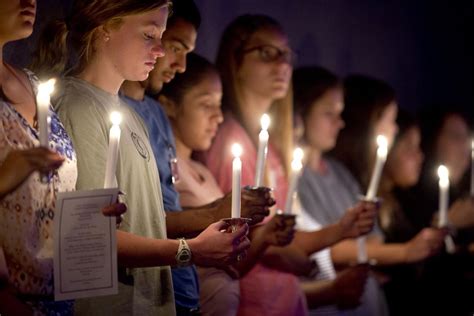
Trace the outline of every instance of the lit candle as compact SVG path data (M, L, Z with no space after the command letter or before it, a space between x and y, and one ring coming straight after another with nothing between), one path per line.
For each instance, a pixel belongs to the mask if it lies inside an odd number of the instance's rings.
M443 227L447 225L447 214L449 199L449 170L443 165L438 166L439 186L439 227Z
M119 112L113 111L110 115L110 119L112 123L109 134L109 144L107 154L105 174L104 188L112 188L117 186L115 179L115 174L119 150L119 146L121 133L120 124L122 120L122 116Z
M234 157L232 167L232 194L231 217L234 218L241 218L241 176L242 163L240 157L242 153L242 148L240 144L234 143L232 146L231 150Z
M265 162L267 154L269 134L267 130L270 124L270 119L267 114L263 114L260 121L261 123L261 131L259 134L259 143L258 148L256 168L255 181L255 186L262 186L264 174Z
M474 197L474 140L472 140L471 143L471 178L470 195L472 197Z
M377 135L376 142L378 146L377 151L377 155L376 160L371 178L367 192L366 196L366 200L370 201L374 200L377 194L380 180L385 162L387 157L388 149L388 142L386 137L382 135ZM357 259L358 263L365 263L368 261L368 257L366 247L366 236L361 236L357 238Z
M292 208L295 198L298 180L303 166L302 161L304 154L303 150L300 148L296 148L293 153L293 159L291 163L291 173L289 186L288 188L286 200L284 212L288 214L292 214Z
M441 227L447 227L448 223L447 215L449 202L449 170L443 165L438 166L439 186L439 220L438 225L441 229ZM455 252L455 245L453 240L451 236L447 235L445 238L445 244L447 252L451 254Z
M378 135L376 140L378 147L377 152L377 156L372 175L366 196L366 200L373 200L376 196L383 168L387 157L388 149L388 142L386 137L382 135Z
M37 116L39 135L40 146L47 147L49 148L50 116L49 118L50 95L54 90L55 79L51 79L46 82L42 83L38 85L38 92L36 97L37 105Z

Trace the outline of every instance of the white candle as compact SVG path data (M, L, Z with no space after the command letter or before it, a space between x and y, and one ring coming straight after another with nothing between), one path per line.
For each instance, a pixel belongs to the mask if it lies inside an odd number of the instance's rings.
M240 144L234 143L232 146L231 150L234 157L232 167L232 194L231 217L234 218L241 218L241 175L242 163L240 157L242 153L242 148Z
M291 173L290 180L286 200L284 212L288 214L292 214L292 208L295 198L298 181L303 166L302 161L304 154L303 150L300 148L296 148L293 153L293 159L291 163Z
M369 185L366 196L366 199L370 201L375 199L378 191L378 188L384 165L387 157L388 151L388 142L386 137L382 135L378 135L376 139L377 145L378 144L376 161L374 167ZM366 236L361 236L357 238L357 259L358 263L365 263L368 261L368 257L366 247Z
M38 92L36 97L37 107L37 115L39 135L40 146L47 147L49 148L50 116L49 118L50 95L54 90L55 79L51 79L46 82L38 85Z
M447 215L449 203L449 188L450 184L449 179L449 170L443 165L438 166L439 186L439 218L438 227L446 227L448 224L448 220ZM445 243L446 249L448 253L455 253L455 245L453 240L451 236L447 235L445 238Z
M385 162L387 157L388 149L388 142L386 137L382 135L378 135L376 140L378 147L377 152L377 156L373 171L371 178L366 196L366 200L372 200L376 197L378 190L380 179Z
M119 150L119 146L121 133L120 124L122 120L122 116L119 112L113 111L110 116L110 119L112 123L109 134L109 144L107 154L105 174L104 188L112 188L117 186L115 179L115 175Z
M470 196L473 197L474 197L474 140L472 140L471 143L471 179L470 192Z
M439 186L439 227L443 227L447 225L447 214L449 199L449 170L443 165L438 166Z
M262 186L263 182L264 173L265 167L265 162L267 154L268 146L268 141L269 137L268 128L270 124L270 119L267 114L263 114L260 121L261 123L261 131L259 134L259 143L258 148L256 168L255 181L255 186L257 187Z

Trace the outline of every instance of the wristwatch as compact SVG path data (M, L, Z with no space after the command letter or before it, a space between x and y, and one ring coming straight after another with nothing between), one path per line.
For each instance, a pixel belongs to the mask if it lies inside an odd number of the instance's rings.
M182 267L190 265L192 256L191 250L188 245L185 239L184 238L180 238L178 239L179 243L179 246L175 257L177 262L178 267Z

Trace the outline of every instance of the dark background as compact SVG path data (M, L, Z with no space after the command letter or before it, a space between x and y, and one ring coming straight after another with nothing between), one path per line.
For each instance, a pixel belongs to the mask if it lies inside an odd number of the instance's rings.
M446 106L461 106L471 111L474 107L473 80L473 0L444 1L412 0L393 1L383 0L195 0L201 10L203 22L199 32L196 51L214 61L221 33L227 24L238 15L246 13L262 13L270 15L280 21L288 33L293 48L298 51L298 65L318 64L325 67L342 76L352 73L363 73L386 80L394 86L397 92L401 108L415 110L424 105L439 104ZM29 39L10 44L5 49L5 59L21 66L27 65L39 31L47 19L61 16L69 7L72 0L38 0L38 18L34 34Z

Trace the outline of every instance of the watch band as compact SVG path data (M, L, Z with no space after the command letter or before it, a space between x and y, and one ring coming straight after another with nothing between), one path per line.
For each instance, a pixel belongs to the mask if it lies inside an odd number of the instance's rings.
M179 241L179 245L175 258L176 258L177 266L182 267L190 265L192 256L192 254L191 250L189 246L184 238L179 238L178 241Z

